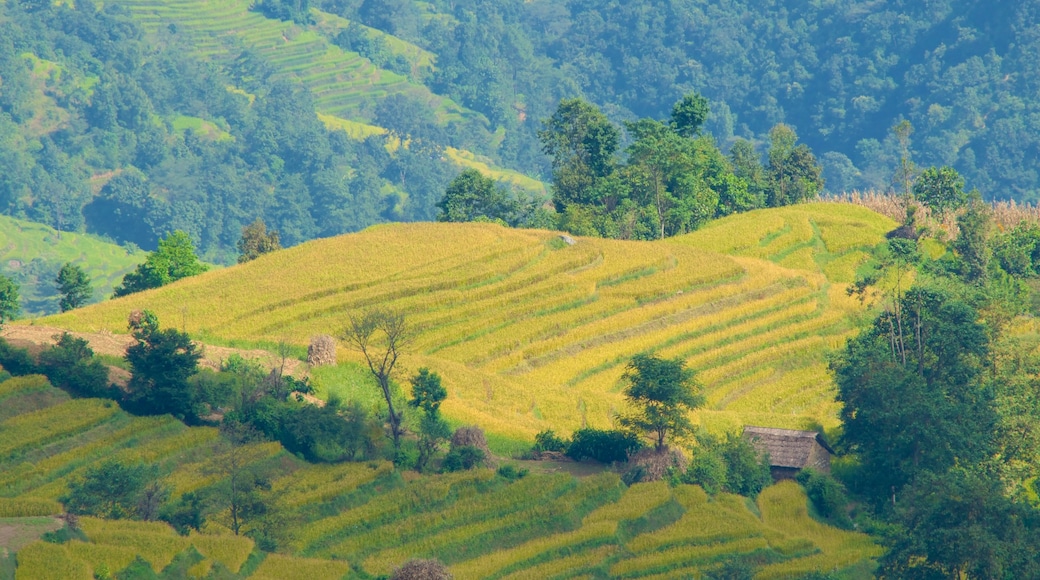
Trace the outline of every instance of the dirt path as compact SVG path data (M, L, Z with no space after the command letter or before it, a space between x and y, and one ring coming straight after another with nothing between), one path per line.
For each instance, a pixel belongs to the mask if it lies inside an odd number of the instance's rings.
M53 345L65 330L59 328L40 326L7 325L0 332L1 336L15 346L26 348L35 354L48 345ZM219 371L222 362L227 360L233 353L246 359L258 361L268 370L282 366L281 357L267 351L255 349L240 349L196 343L203 347L204 356L199 365ZM131 335L115 334L107 332L93 333L69 332L74 336L87 340L90 346L96 354L122 357L134 340ZM306 364L294 358L287 358L285 362L285 373L298 377L305 376L309 370Z
M0 551L15 552L23 546L39 538L43 533L56 530L62 527L63 523L59 518L37 517L28 518L0 518Z

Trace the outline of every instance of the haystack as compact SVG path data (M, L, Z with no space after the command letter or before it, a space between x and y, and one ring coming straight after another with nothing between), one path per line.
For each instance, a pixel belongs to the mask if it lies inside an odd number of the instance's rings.
M311 367L328 366L332 366L336 365L336 345L335 341L331 336L325 335L319 335L312 338L308 349L307 362Z

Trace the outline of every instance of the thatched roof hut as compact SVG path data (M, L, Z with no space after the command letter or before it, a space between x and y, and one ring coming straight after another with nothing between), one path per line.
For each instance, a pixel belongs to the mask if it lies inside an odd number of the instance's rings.
M745 426L743 434L760 453L768 453L772 472L774 479L791 479L802 469L811 468L824 473L830 473L830 457L835 453L817 432L752 426Z

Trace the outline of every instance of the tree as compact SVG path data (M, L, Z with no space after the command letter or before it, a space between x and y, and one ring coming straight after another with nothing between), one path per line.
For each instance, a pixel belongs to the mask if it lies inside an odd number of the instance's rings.
M1040 560L1036 547L1040 542L1040 513L1032 505L1005 497L1000 483L963 469L955 469L945 474L927 474L907 490L906 501L900 502L895 519L897 526L892 526L884 539L888 549L879 561L878 579L928 580L950 578L1040 578Z
M671 126L680 136L691 137L699 134L702 126L707 119L710 112L708 100L698 93L694 92L686 95L673 106L671 114Z
M131 368L128 401L145 414L160 414L169 413L183 419L190 419L194 417L196 398L187 379L196 373L202 354L187 334L171 329L160 329L158 320L152 313L145 311L140 320L131 322L130 328L137 342L128 348L125 357Z
M940 167L930 167L924 170L913 186L914 197L932 210L938 218L942 218L950 211L960 208L968 202L968 197L964 190L964 180L955 169L947 166Z
M770 130L769 169L769 180L768 203L772 208L791 204L814 198L823 190L822 168L818 163L815 157L805 144L797 144L797 135L791 127L779 123Z
M391 381L398 360L404 350L415 340L415 330L409 325L403 313L376 309L361 313L350 315L348 324L341 337L362 354L371 373L378 383L387 406L390 429L395 451L399 454L402 416L395 408L393 387Z
M55 281L58 286L58 290L62 297L59 302L59 306L62 312L74 309L84 305L90 300L93 294L90 277L77 265L67 262L61 268Z
M153 513L145 493L150 484L157 479L157 468L140 464L128 465L115 460L108 460L99 465L87 468L82 477L69 482L67 494L59 498L69 513L114 519L144 517Z
M849 341L844 352L833 364L844 426L843 443L861 459L862 471L856 482L878 505L890 500L895 504L900 489L925 471L941 473L957 464L974 464L995 452L993 432L997 421L990 390L983 383L983 365L988 353L989 338L975 308L940 287L915 287L899 300L899 309L880 313L871 326Z
M493 179L483 176L478 170L468 169L459 174L448 186L442 199L437 205L440 210L437 221L450 222L467 222L481 219L488 220L499 220L510 225L514 223L518 209L516 201L511 198L506 190L495 183Z
M249 426L235 421L222 423L220 430L223 451L217 464L219 472L222 476L222 482L216 491L216 497L222 509L226 510L227 524L234 534L241 535L249 526L266 514L270 507L261 493L270 487L269 483L254 470L254 462L258 457L249 445L261 439L260 434Z
M959 234L952 246L963 264L962 275L967 282L974 284L985 284L988 278L990 257L992 253L990 242L993 226L992 213L988 205L976 193L968 203L966 211L957 218Z
M281 249L279 234L276 230L268 230L265 224L261 218L257 218L252 224L243 228L241 237L237 244L237 248L239 252L238 263L244 263L255 259L264 254Z
M147 257L146 261L124 277L120 286L115 289L114 298L149 289L160 287L186 277L193 276L207 271L209 267L200 262L195 253L194 246L189 236L185 232L177 230L160 240L158 249Z
M441 442L449 438L451 434L450 428L440 416L439 411L440 404L447 396L447 390L442 386L440 376L424 367L418 370L417 374L410 379L413 395L409 405L422 411L422 416L420 420L419 447L419 456L416 463L416 471L423 471Z
M58 340L56 345L41 352L39 356L39 364L42 371L53 385L76 395L86 397L102 397L109 394L108 369L102 362L94 357L94 353L85 339L75 337L65 331Z
M563 212L569 204L590 204L595 202L594 189L597 181L613 172L615 162L614 157L620 142L620 133L601 111L591 104L581 99L562 100L553 115L543 122L544 128L538 132L544 153L552 158L552 192L557 211Z
M20 312L20 298L18 285L10 278L4 275L0 274L0 329L7 322L14 319L16 315Z
M688 413L705 402L704 397L698 391L693 371L686 368L682 359L662 359L652 355L640 354L632 358L622 378L629 383L624 392L627 402L637 408L631 413L621 417L621 425L650 434L658 450L663 449L667 437L680 438L691 432L692 428Z

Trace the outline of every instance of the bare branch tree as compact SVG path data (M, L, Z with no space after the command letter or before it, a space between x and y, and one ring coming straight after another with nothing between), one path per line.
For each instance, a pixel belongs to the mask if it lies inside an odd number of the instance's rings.
M389 423L395 451L399 451L402 416L394 407L390 382L401 353L413 342L416 334L402 313L387 310L378 309L350 315L348 325L341 338L362 354L372 374L380 386L388 409Z

